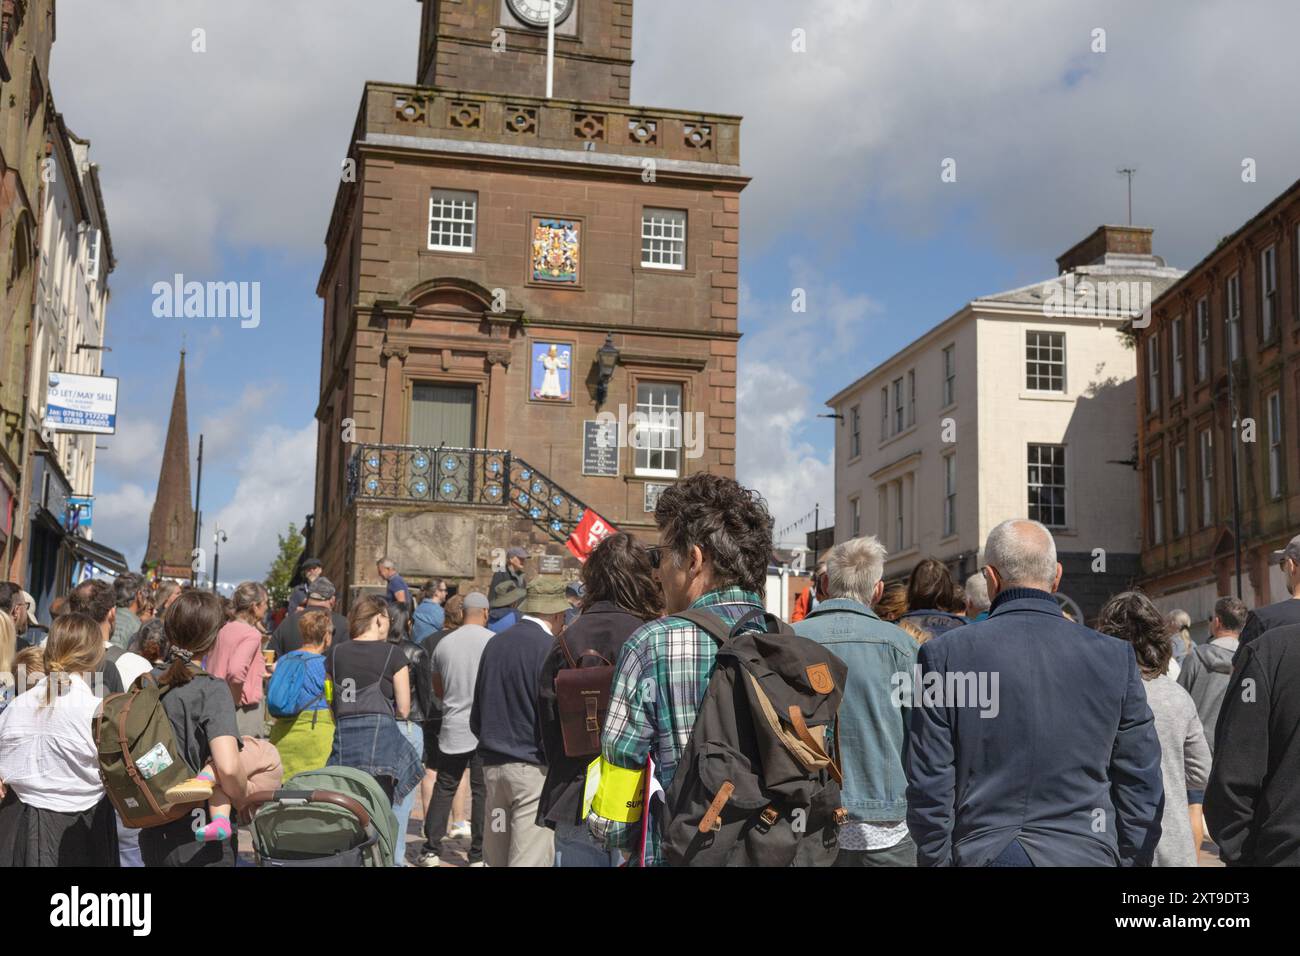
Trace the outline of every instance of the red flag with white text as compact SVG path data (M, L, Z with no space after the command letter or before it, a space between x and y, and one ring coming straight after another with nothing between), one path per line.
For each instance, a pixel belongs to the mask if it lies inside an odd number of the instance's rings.
M566 546L578 560L584 562L593 549L605 538L618 532L615 527L596 513L593 509L588 508L566 542Z

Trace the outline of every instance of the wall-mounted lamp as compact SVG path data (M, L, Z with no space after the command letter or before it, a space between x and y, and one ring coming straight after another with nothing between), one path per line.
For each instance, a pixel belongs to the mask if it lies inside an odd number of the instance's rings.
M607 334L606 341L597 352L596 360L598 376L596 391L596 403L598 408L604 404L608 394L608 385L613 376L620 354L613 341L612 332Z
M97 345L93 345L85 343L79 343L74 350L74 354L83 350L92 351L112 352L112 348L107 346Z

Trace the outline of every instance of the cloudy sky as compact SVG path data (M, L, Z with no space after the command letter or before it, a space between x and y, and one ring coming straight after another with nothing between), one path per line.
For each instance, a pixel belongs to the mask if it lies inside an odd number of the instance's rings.
M1135 165L1133 221L1155 227L1156 252L1184 269L1300 176L1300 125L1293 121L1294 55L1300 8L1289 0L1150 0L1141 4L1068 0L799 0L641 0L635 7L634 103L744 114L742 161L753 182L743 195L739 472L767 496L782 528L820 504L832 512L831 421L814 417L831 394L975 296L1039 280L1054 273L1054 258L1101 223L1125 221L1125 185L1116 168ZM279 531L311 511L321 306L314 293L337 174L365 80L413 82L420 6L411 0L60 0L51 81L57 107L100 165L116 257L105 372L121 377L120 430L99 458L95 535L138 563L143 551L179 348L187 344L191 438L205 434L204 539L216 519L231 535L222 555L222 580L264 576ZM151 286L178 273L194 278L262 282L261 323L153 317ZM790 311L793 289L807 291L807 313ZM1242 183L1241 163L1253 158L1258 181ZM944 159L956 160L956 182L939 179ZM194 29L206 30L206 53L192 52Z

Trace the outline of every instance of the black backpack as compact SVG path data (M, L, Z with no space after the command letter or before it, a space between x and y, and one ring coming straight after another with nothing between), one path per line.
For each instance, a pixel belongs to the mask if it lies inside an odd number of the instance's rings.
M718 642L717 660L688 743L665 798L666 808L661 817L662 853L668 865L679 866L830 866L838 851L838 828L848 816L840 805L841 772L825 748L825 733L834 723L846 681L848 665L816 642L796 634L787 624L756 609L732 626L706 611L689 611L674 615L692 622ZM765 624L764 632L744 628L760 616Z

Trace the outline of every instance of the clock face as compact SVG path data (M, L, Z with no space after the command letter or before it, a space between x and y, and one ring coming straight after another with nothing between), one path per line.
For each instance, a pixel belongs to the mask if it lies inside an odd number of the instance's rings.
M572 11L576 0L507 0L509 8L518 18L530 26L539 27L546 27L549 22L551 2L555 4L555 21L557 25L565 20Z

